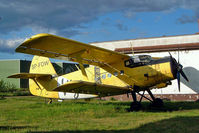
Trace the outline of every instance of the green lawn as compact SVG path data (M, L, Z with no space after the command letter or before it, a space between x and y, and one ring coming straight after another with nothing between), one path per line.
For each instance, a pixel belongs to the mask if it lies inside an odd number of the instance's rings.
M73 101L65 101L61 103L55 102L51 105L45 104L45 100L43 98L35 97L13 97L13 98L0 99L0 132L27 132L34 133L38 132L42 133L43 132L52 133L56 132L60 133L69 132L83 132L87 133L96 132L112 133L114 132L118 133L119 132L124 133L128 132L143 133L166 133L170 132L177 133L199 133L199 103L193 102L166 102L164 108L160 109L149 108L149 103L144 101L143 106L143 110L136 112L128 112L127 109L129 108L130 102L108 101L90 100L92 101L87 102L83 100Z

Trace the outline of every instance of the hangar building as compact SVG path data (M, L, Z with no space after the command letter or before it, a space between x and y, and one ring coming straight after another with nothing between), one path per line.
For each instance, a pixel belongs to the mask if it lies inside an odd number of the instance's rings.
M193 34L189 35L169 36L167 36L148 38L137 39L125 40L112 41L104 42L98 42L90 43L93 45L104 48L130 55L135 54L145 54L150 55L153 57L160 57L169 56L168 50L170 52L174 58L178 59L178 51L180 59L179 57L180 63L184 66L183 70L186 74L190 82L186 82L181 76L181 90L179 93L178 88L177 82L176 80L172 81L172 85L162 89L153 89L152 92L158 97L164 98L168 98L172 100L195 100L199 99L199 44L199 34ZM119 99L122 100L124 96L120 96Z
M27 79L20 79L6 78L9 76L13 74L20 73L28 73L30 68L31 61L23 60L0 60L0 81L1 79L15 85L18 88L28 88L29 86L29 80ZM69 63L55 62L57 63L52 63L58 75L60 75L75 71L77 70L77 69L74 63ZM85 67L88 67L88 65L85 65Z
M15 73L29 72L29 68L31 61L21 60L0 60L0 79L3 79L4 81L8 81L8 82L13 84L18 88L25 88L29 87L27 85L28 80L26 79L11 79L5 78Z

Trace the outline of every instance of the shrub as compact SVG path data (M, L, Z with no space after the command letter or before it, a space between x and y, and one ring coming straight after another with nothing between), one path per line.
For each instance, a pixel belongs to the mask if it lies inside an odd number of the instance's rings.
M15 85L10 83L3 80L0 80L0 92L13 92L17 90L16 86Z

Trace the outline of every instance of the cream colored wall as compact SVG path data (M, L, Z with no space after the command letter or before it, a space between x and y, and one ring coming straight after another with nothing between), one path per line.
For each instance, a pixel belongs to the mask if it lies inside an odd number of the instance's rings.
M89 44L104 48L112 50L115 50L115 48L120 48L131 47L131 46L135 47L140 46L146 46L163 45L181 44L190 43L199 43L199 34L195 34L191 35L175 36L166 37L150 38L139 39L123 40L114 41L104 42L99 42L95 43L95 42Z
M185 72L190 81L189 83L184 80L182 76L181 78L181 92L178 91L177 81L176 80L172 81L172 85L162 89L156 89L152 90L154 94L199 94L199 50L192 50L190 51L181 51L179 52L180 56L180 62L184 67L183 71ZM91 44L96 46L101 47L108 49L113 50L116 48L120 48L131 47L133 44L133 47L140 46L144 46L165 45L177 44L194 43L199 43L199 34L194 34L192 35L174 36L168 37L150 38L140 39L124 40L105 42L91 43ZM159 57L169 56L168 52L163 52L159 53L144 53L152 56ZM175 52L171 52L172 56L177 59L178 57L178 51L173 51Z

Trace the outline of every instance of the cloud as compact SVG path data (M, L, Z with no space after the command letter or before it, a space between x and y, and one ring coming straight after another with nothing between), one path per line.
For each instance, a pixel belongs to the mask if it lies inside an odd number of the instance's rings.
M5 52L12 53L16 52L13 50L21 43L26 39L22 39L20 38L18 39L10 39L6 40L2 39L0 41L0 52Z
M177 19L177 23L185 24L188 23L197 22L197 18L199 17L194 16L182 15L181 17Z
M84 24L97 19L98 16L113 12L118 12L116 11L123 12L128 17L130 17L137 12L152 11L162 11L177 7L180 2L180 0L178 4L177 0L167 2L164 0L145 0L139 1L125 0L119 1L121 0L102 0L98 1L88 0L84 0L82 3L82 0L77 0L73 1L69 0L58 0L60 1L52 0L45 1L37 0L25 0L27 1L21 0L1 0L0 5L0 14L1 12L0 19L0 34L4 34L13 31L18 31L22 28L26 27L30 27L34 28L37 27L41 27L41 29L48 29L54 31L58 34L64 33L68 34L68 29Z
M184 14L179 18L177 19L177 23L184 24L188 23L192 23L197 22L197 20L199 17L199 1L195 0L183 0L181 7L181 8L188 9L194 12L196 14L193 16L191 16Z
M78 31L78 27L82 27L83 25L98 19L99 17L109 13L117 12L121 12L125 17L132 18L136 13L141 12L163 12L170 11L174 10L178 8L185 8L190 9L195 11L197 18L199 15L199 3L195 0L174 0L170 1L162 0L143 0L139 1L133 0L82 0L48 0L44 1L40 0L1 0L0 5L0 35L4 35L9 34L12 32L18 32L25 28L31 28L33 33L46 32L69 37L80 34L82 33ZM9 46L12 41L13 47L19 41L15 40L1 40L0 47L5 49L5 51L13 51L12 47ZM127 30L127 27L121 23L116 23L116 27L120 30ZM184 23L194 21L189 17L181 19L177 20L181 23Z

